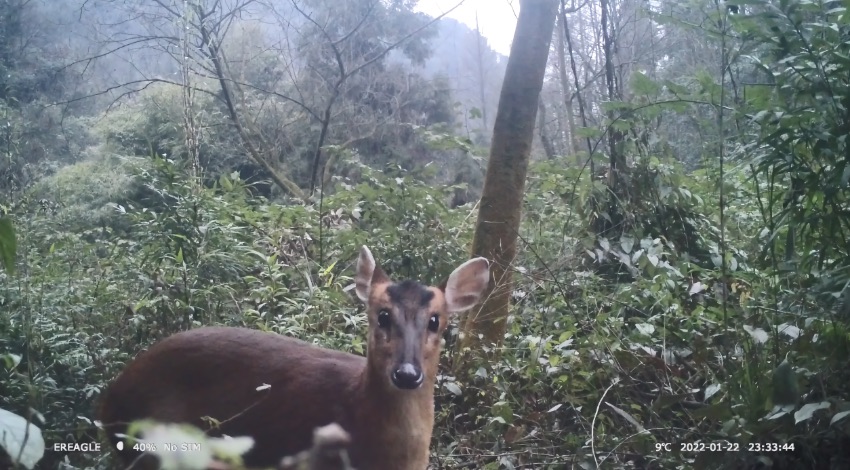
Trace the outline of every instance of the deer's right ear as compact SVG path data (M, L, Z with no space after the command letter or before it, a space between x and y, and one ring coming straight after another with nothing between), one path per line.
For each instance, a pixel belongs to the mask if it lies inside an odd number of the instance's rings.
M363 302L367 301L373 284L384 282L388 282L386 275L381 268L377 266L373 256L368 248L364 244L361 248L357 264L355 279L355 290L358 297Z
M364 244L361 248L357 263L355 281L355 288L358 298L362 301L367 301L371 287L372 278L376 265L374 258L369 249Z

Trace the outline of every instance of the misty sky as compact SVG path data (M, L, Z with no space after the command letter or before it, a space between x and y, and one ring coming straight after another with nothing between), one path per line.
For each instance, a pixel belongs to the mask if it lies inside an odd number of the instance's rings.
M508 55L516 23L516 16L519 12L519 0L464 0L461 5L447 16L462 22L474 30L476 26L476 12L478 17L478 22L482 35L486 37L492 49L506 56ZM457 5L462 0L420 0L417 9L433 16L437 16Z

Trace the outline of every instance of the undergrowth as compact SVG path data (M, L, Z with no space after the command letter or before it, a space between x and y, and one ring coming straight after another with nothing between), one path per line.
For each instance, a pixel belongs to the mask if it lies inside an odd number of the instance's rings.
M648 159L635 171L645 196L632 212L633 223L615 237L599 238L583 230L595 215L585 206L594 188L576 182L577 172L546 161L533 167L526 201L521 253L515 264L512 315L499 361L454 364L458 327L449 330L439 379L432 462L439 468L747 468L770 464L777 468L832 468L848 459L844 418L848 332L844 325L823 315L817 298L801 295L746 252L758 227L743 208L736 217L740 223L727 251L729 272L722 278L713 211L698 195L706 184L697 177L685 177L669 163ZM344 190L324 199L321 214L315 206L274 204L253 195L250 187L233 177L223 177L210 188L195 184L175 162L158 159L136 167L130 192L98 217L99 224L79 231L79 209L58 204L41 188L40 199L26 199L12 209L19 232L20 269L16 276L0 275L0 353L8 357L0 385L0 408L24 415L32 408L48 442L89 442L99 438L92 418L99 393L137 351L177 331L206 324L247 326L299 337L330 348L364 354L365 317L350 291L354 259L359 246L366 243L393 277L439 283L467 253L476 210L471 204L450 209L446 204L456 188L429 185L394 167L377 172L357 163L359 181L335 180ZM798 404L785 413L775 411L773 370L787 357L799 382ZM108 455L48 453L40 467L110 468ZM785 446L780 450L755 447L772 443ZM687 445L712 446L701 453Z

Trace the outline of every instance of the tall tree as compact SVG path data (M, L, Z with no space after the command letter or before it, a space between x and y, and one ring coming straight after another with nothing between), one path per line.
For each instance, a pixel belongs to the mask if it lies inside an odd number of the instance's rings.
M596 228L598 233L603 233L615 227L619 221L619 201L623 199L621 192L624 188L622 186L623 173L626 168L625 154L622 147L622 143L625 137L624 133L615 126L611 126L608 132L609 162L608 182L609 198L608 212L609 218L599 218L600 225ZM619 97L619 82L615 73L614 60L616 44L615 32L611 26L610 15L612 7L608 0L601 0L601 20L606 90L607 101L616 101ZM609 120L613 121L615 117L614 111L610 109L607 113Z
M566 42L565 37L567 9L562 0L558 16L559 27L557 29L558 40L557 47L558 67L559 79L563 96L565 113L567 122L567 139L566 146L568 155L576 155L581 144L576 132L576 126L573 108L573 95L568 77L566 55Z
M558 0L521 0L519 16L494 124L494 132L473 243L473 255L486 257L493 261L492 270L495 282L490 284L480 311L467 317L461 348L472 347L478 344L500 344L504 336L512 288L511 265L517 252L516 243L520 221L525 182L534 133L539 97L542 88L558 4Z

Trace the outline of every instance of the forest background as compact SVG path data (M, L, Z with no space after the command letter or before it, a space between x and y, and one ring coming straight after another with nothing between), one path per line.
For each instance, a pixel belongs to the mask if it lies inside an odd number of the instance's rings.
M94 405L103 388L139 350L176 331L207 324L246 326L304 338L324 346L364 354L365 316L348 289L359 245L367 244L391 275L438 282L471 251L488 162L500 151L497 118L508 58L492 50L481 33L457 21L418 13L415 0L6 0L0 6L0 333L0 432L15 433L20 418L39 427L46 443L95 441ZM558 4L542 90L524 100L537 110L530 161L520 194L504 190L504 202L521 210L516 256L500 264L504 306L487 326L460 318L448 334L438 386L432 461L435 468L757 468L850 468L850 329L850 1L572 0ZM48 452L37 468L110 468L107 454ZM680 444L735 443L739 452L693 452ZM523 0L522 6L555 0Z

